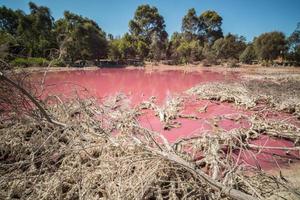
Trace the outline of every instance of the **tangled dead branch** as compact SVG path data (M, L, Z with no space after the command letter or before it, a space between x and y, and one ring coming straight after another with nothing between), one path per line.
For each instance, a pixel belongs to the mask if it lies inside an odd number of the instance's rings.
M151 98L149 99L151 100L142 102L138 107L139 110L148 109L152 110L156 113L154 114L159 117L159 119L162 123L165 130L169 130L173 128L177 128L181 126L180 122L179 122L175 120L179 118L198 119L198 117L194 115L190 115L184 114L182 112L184 105L184 99L180 97L174 97L172 98L168 98L163 106L158 106L155 102L155 98Z
M187 93L196 95L202 99L217 100L217 101L234 103L234 104L248 108L254 108L258 105L261 104L274 108L278 111L283 111L288 113L293 114L300 118L300 81L297 79L280 79L275 81L263 81L253 80L247 81L240 83L211 83L199 85L188 90Z
M54 104L41 104L49 116L66 125L61 127L51 121L43 120L43 115L30 115L21 113L17 116L9 112L16 112L11 110L1 114L0 133L0 199L237 199L241 200L256 199L271 199L275 196L281 196L291 199L299 199L299 191L291 186L285 180L265 174L256 169L249 170L238 160L237 152L261 148L251 145L250 141L262 135L267 134L273 137L281 137L293 141L295 146L293 150L298 150L299 128L290 124L270 122L257 117L249 118L251 125L250 129L235 129L228 132L223 130L180 141L172 145L159 133L151 131L141 126L137 119L144 104L136 108L131 108L129 100L123 95L119 94L106 100L100 104L94 99L82 100L78 99L68 102L59 101ZM173 120L181 116L181 99L169 100L164 106L160 107L151 102L145 107L153 109L164 123L173 125ZM6 115L12 116L7 119Z
M182 148L176 148L168 143L160 134L141 127L136 119L140 111L129 108L127 99L120 95L105 102L99 106L94 100L76 101L61 104L57 104L47 107L49 113L68 126L64 127L45 121L38 122L33 118L28 117L17 121L3 121L0 128L1 136L0 167L1 179L0 183L1 199L7 198L40 199L177 199L261 199L273 196L276 192L285 192L289 195L296 195L284 186L281 180L262 173L257 180L249 177L242 167L235 162L230 155L236 148L246 148L242 141L246 141L261 133L255 127L252 132L244 130L237 130L231 133L223 133L211 135L205 134L197 141L192 139L180 144ZM192 146L196 151L202 151L205 155L203 159L195 161L191 155L182 150ZM271 188L276 182L276 189L263 189L256 183L261 183L263 178ZM233 150L225 152L224 145ZM266 126L268 130L275 127ZM300 132L292 128L291 131ZM254 174L260 173L254 170ZM256 124L252 127L261 126ZM205 169L203 162L207 165Z

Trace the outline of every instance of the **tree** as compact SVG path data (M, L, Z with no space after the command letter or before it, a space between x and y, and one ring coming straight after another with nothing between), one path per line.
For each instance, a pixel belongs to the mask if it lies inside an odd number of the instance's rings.
M149 54L149 58L158 61L166 57L166 52L167 40L161 40L158 34L154 33L152 36L152 38L149 50L150 50Z
M73 62L79 59L97 59L101 58L106 57L108 44L106 38L106 34L94 21L72 13L67 10L64 14L64 18L58 20L55 24L55 32L58 39L59 37L60 44L63 44L63 48L65 51L65 59L69 60Z
M17 53L26 56L40 57L44 57L48 56L50 49L56 47L56 43L54 39L52 31L54 18L51 15L49 8L42 6L38 6L31 2L29 4L30 14L27 15L20 10L16 10L8 9L4 6L0 8L0 31L10 35L14 37L16 41L14 49L10 47L10 53ZM17 46L19 48L15 48Z
M187 39L197 39L201 40L202 43L207 42L211 44L216 40L224 36L221 27L223 18L215 11L213 11L209 10L204 12L199 16L198 17L194 8L188 10L187 14L183 17L182 22L182 31Z
M216 52L213 50L212 45L206 42L203 47L202 54L205 59L205 63L210 64L208 65L213 64L217 64L217 59L218 59L216 55Z
M281 32L268 32L270 33L265 33L260 35L259 37L254 40L254 47L256 54L257 55L259 59L268 61L273 60L279 57L279 56L283 56L285 52L287 49L287 42L285 38L285 35Z
M16 35L17 30L18 26L19 15L20 15L24 14L20 11L15 11L11 9L5 7L5 6L1 6L3 7L0 7L0 31L8 33L12 35Z
M7 59L9 58L11 53L17 53L15 48L18 46L17 43L17 42L14 36L7 32L0 31L0 58L3 59Z
M174 60L174 61L178 61L180 58L179 53L178 55L177 49L181 43L181 42L183 39L183 35L182 33L174 32L171 37L169 44L168 43L167 56L168 58Z
M51 48L55 47L54 40L52 32L53 24L54 20L49 9L49 8L42 6L38 6L30 1L29 5L30 11L30 15L19 15L19 24L17 30L17 37L19 42L25 49L25 55L33 57L46 57L49 52Z
M137 43L133 40L135 39L129 34L127 32L123 37L119 39L115 39L111 41L110 40L109 48L110 46L108 55L110 59L115 60L122 60L131 58L135 58L135 56L137 53L137 49L135 45Z
M223 18L215 11L208 10L208 11L203 12L199 17L199 35L203 37L206 42L212 43L216 40L222 37L223 37L223 32L221 27Z
M135 12L134 19L130 20L129 25L130 33L136 38L137 42L143 41L143 52L142 54L146 53L148 54L144 56L148 56L151 51L152 53L150 55L153 59L153 52L154 52L157 47L157 46L161 47L161 51L165 51L166 47L167 46L165 46L168 34L165 30L165 23L163 18L159 13L157 8L156 7L152 7L148 5L140 5ZM145 43L149 49L149 52L149 53L145 50L144 45ZM155 46L153 42L153 41L155 41ZM155 48L153 49L151 50L151 48Z
M242 53L239 58L239 59L242 63L251 64L252 61L256 59L256 56L254 48L252 44L249 44L246 48Z
M199 23L199 19L194 8L190 9L189 9L186 15L183 17L182 22L182 31L188 39L190 39L197 38L198 36Z
M178 63L187 63L195 61L200 60L202 56L202 46L200 45L200 41L196 39L187 39L183 33L178 33L176 32L172 35L171 40L169 46L168 53L169 51L169 57L170 57Z
M291 59L297 62L300 62L300 23L298 23L297 27L293 33L292 33L288 39L289 49L289 55L290 59Z
M136 43L137 48L137 52L136 52L138 57L141 59L142 59L146 58L149 53L150 49L148 48L150 48L145 42L141 40L138 40L136 41L137 45Z
M120 49L120 47L121 39L114 39L109 42L109 47L108 58L110 58L112 60L120 60L122 57L122 53Z
M235 59L239 59L240 54L243 52L246 47L245 40L245 38L241 36L240 37L236 35L229 34L222 38L221 38L215 41L212 47L217 57L223 59L228 59L230 58Z

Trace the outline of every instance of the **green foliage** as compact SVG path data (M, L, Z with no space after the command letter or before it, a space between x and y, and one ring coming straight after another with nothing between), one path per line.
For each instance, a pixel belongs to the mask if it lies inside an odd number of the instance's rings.
M149 53L150 50L148 45L143 41L142 40L138 40L137 43L137 56L141 59L142 59L146 58Z
M221 60L239 60L244 63L251 63L253 59L258 59L262 62L269 63L279 57L300 63L300 24L287 40L282 32L272 32L263 34L254 40L252 44L247 46L244 38L230 34L223 37L222 24L223 19L216 11L208 10L198 16L194 8L188 10L182 21L182 33L174 33L169 41L165 26L165 21L155 6L143 5L137 7L133 18L129 23L129 32L120 38L115 38L110 34L106 34L94 20L66 11L61 19L54 21L49 8L29 2L29 15L20 10L13 10L4 6L0 7L0 58L19 66L44 65L48 59L57 58L59 54L61 59L52 61L54 66L64 66L66 62L75 62L79 60L92 60L104 58L109 58L113 60L122 60L139 58L158 61L164 59L171 59L177 63L189 63L202 60L212 65ZM29 57L28 60L22 57Z
M287 42L285 38L285 35L281 32L270 32L268 33L264 33L254 40L254 47L256 54L260 60L266 60L268 61L273 60L279 57L279 56L283 56L287 49Z
M0 31L0 58L3 59L9 59L10 55L10 52L12 52L13 47L16 46L16 38L15 40L14 36L7 32Z
M49 61L44 58L39 58L29 57L27 58L17 58L11 61L10 63L12 66L19 67L23 67L40 66L47 66L49 63Z
M161 41L161 40L157 34L153 34L152 37L151 43L149 49L149 58L153 60L158 61L165 57L166 51L166 47L167 43L166 39L165 41Z
M289 57L290 59L295 61L299 63L300 63L300 24L299 22L295 31L294 31L288 39L289 51Z
M223 59L227 59L231 58L238 59L240 55L244 50L246 48L245 39L244 37L240 37L235 35L229 34L228 35L215 41L212 47L213 50L218 58Z
M151 59L160 59L163 55L165 53L168 34L165 30L165 24L164 19L159 13L157 7L152 7L148 5L140 5L135 12L134 18L129 22L129 28L130 32L135 39L138 44L139 50L138 55L141 57L148 57Z
M189 43L186 41L182 41L180 45L177 47L176 51L178 52L180 63L188 63L191 51L191 49Z
M223 32L221 27L223 18L215 11L207 10L209 11L206 11L199 16L199 24L200 28L199 32L204 38L206 42L212 43L223 36Z
M51 66L56 67L65 67L66 65L66 63L61 59L55 59L51 61Z
M178 63L191 63L191 62L200 60L202 55L202 47L199 42L199 40L195 39L190 40L186 38L183 34L177 33L176 32L172 35L170 43L169 50L170 57Z
M20 15L18 20L19 24L17 30L17 37L20 45L24 48L23 53L24 56L35 57L47 57L50 49L55 47L53 34L52 33L53 24L54 20L50 12L49 8L42 6L38 6L30 1L29 5L30 13L29 15Z
M61 49L65 51L64 59L69 60L73 62L80 59L97 59L101 58L106 57L108 49L107 50L108 45L105 32L93 21L87 18L74 14L70 12L66 11L64 14L64 18L58 20L55 24L55 32L60 42L59 42Z
M214 64L218 64L217 59L216 53L213 50L211 45L207 43L205 43L203 49L202 53L205 59L204 60L204 65L208 65L207 66Z
M182 22L182 31L188 39L192 39L197 37L199 26L199 21L198 17L194 8L190 9L189 9L186 15L183 17Z
M115 39L111 41L110 41L109 45L109 49L108 56L111 60L121 60L123 55L122 56L121 47L122 39Z
M131 58L135 58L135 56L137 53L136 43L134 39L131 35L127 34L125 34L122 38L118 39L113 39L115 40L110 41L109 47L109 51L108 56L111 60L123 60Z
M1 6L3 7L0 7L0 31L2 32L6 32L10 34L15 35L17 31L18 25L19 15L23 14L20 12L22 11L14 11L11 9L4 7L6 6Z
M185 35L188 39L193 39L197 38L197 39L201 40L202 43L207 42L211 43L211 44L216 40L224 36L223 35L223 34L221 26L222 26L222 17L215 11L213 11L209 10L204 12L199 16L198 17L194 8L188 10L187 14L183 17L182 22L182 30Z
M174 33L171 39L171 48L168 50L171 51L170 55L177 60L182 63L197 61L201 60L205 58L207 63L216 63L217 56L229 58L230 57L236 57L237 52L242 48L242 43L240 38L227 37L224 39L222 39L223 34L221 26L222 24L222 18L217 12L208 10L204 12L199 16L197 16L195 9L189 9L187 13L182 20L182 34ZM211 46L218 38L221 38L215 45L215 52ZM229 49L232 47L236 48L233 50Z
M239 59L242 63L251 64L252 61L256 59L257 59L254 48L253 49L253 45L248 45L244 51L242 53L239 58Z

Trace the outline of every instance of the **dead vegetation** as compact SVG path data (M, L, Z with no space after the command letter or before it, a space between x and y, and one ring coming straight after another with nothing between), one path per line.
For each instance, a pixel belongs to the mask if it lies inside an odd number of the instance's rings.
M156 116L158 117L160 121L163 125L164 130L170 130L173 128L177 128L181 126L180 122L176 121L179 118L183 118L194 119L194 120L198 119L198 117L194 115L190 115L184 114L182 113L184 105L184 98L178 96L176 97L169 97L166 101L164 105L162 106L157 105L155 97L152 97L147 101L142 102L138 107L139 110L149 109L154 111Z
M133 109L125 95L118 95L110 98L100 104L93 99L75 99L69 102L61 102L58 97L52 97L56 103L41 104L47 115L59 123L53 123L45 118L35 106L30 107L31 112L18 112L14 109L1 113L0 130L0 195L0 199L243 199L299 199L300 191L291 184L283 177L277 177L265 174L257 168L248 168L233 156L250 149L259 150L265 147L253 146L248 142L266 133L274 137L281 137L293 141L295 146L286 151L299 151L299 143L300 133L299 128L285 123L274 123L258 117L249 118L252 125L250 129L235 129L228 132L221 130L217 132L202 134L196 138L184 139L172 145L159 133L146 129L140 125L137 119L142 107L155 110L163 123L167 126L175 124L173 120L180 116L180 99L171 100L163 107L156 106L153 102ZM2 102L13 102L13 96L1 95ZM17 92L16 98L22 97L28 104L32 105L26 95ZM201 154L196 160L194 155Z
M187 91L187 93L197 95L201 99L217 100L217 101L234 103L234 104L248 108L257 108L258 105L267 106L266 108L293 114L299 118L300 118L300 80L297 78L286 78L288 77L280 78L273 78L274 79L252 80L244 81L237 83L210 83L201 85L194 87Z

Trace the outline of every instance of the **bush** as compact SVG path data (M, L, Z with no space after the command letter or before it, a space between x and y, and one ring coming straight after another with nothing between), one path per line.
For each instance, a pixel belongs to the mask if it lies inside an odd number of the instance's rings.
M20 67L24 67L39 66L43 66L43 67L48 65L49 63L49 61L44 58L16 58L9 63L13 66Z
M254 40L254 46L253 46L256 53L256 54L260 60L273 60L277 58L283 54L287 50L286 47L287 41L286 41L284 33L280 32L268 32L270 33L266 33L262 34Z
M206 59L202 60L203 65L206 66L216 65L219 64L218 60L214 53L212 52L206 52L204 56L206 57L204 58Z
M59 59L56 59L52 61L51 66L56 67L65 67L66 65L66 64L63 60Z
M239 59L242 63L251 64L253 60L257 59L255 52L255 51L252 45L249 45L243 52L240 56Z

